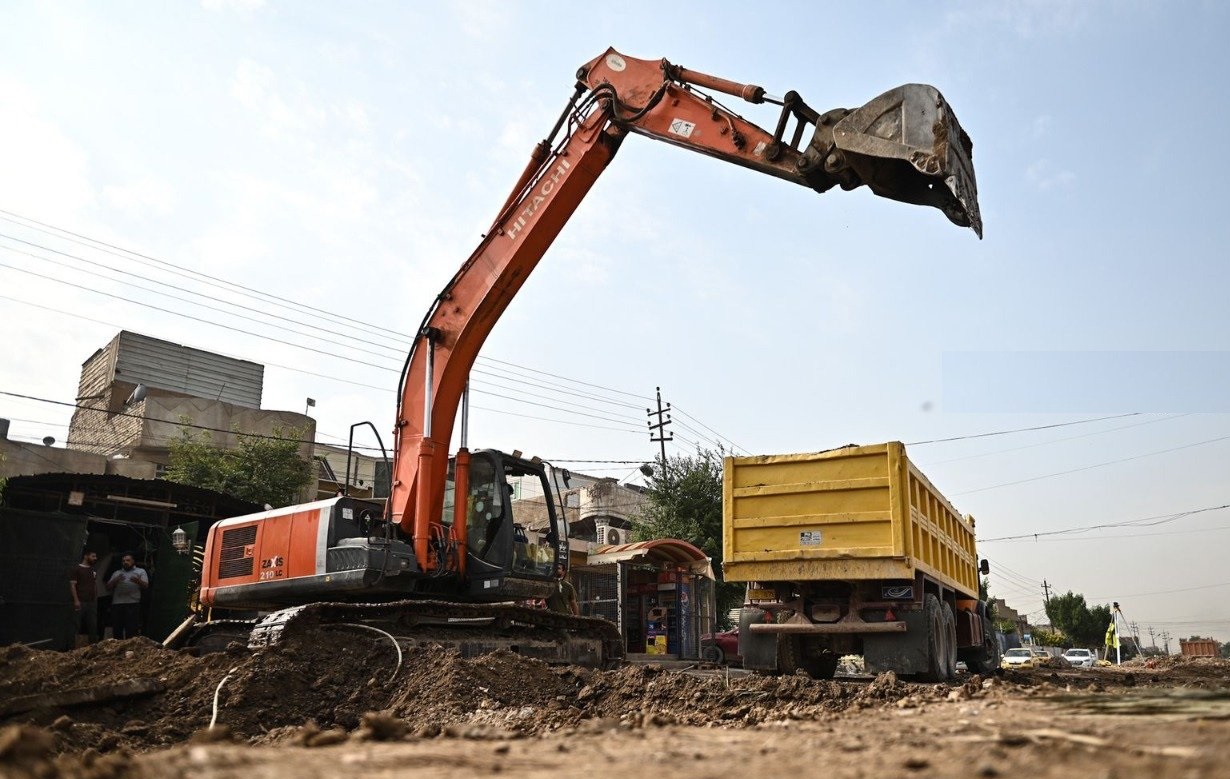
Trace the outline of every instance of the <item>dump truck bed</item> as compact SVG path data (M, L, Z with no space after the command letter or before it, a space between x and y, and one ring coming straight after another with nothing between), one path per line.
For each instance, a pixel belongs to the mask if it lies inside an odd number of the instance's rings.
M725 458L724 465L723 508L724 573L727 581L913 580L918 571L967 597L976 598L979 590L973 519L961 515L908 459L902 442L891 442L818 453Z

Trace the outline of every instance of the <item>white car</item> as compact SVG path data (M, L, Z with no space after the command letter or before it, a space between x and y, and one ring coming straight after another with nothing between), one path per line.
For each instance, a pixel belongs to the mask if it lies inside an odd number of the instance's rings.
M1087 649L1072 648L1068 650L1063 654L1063 658L1073 667L1082 668L1093 668L1096 659L1093 653Z

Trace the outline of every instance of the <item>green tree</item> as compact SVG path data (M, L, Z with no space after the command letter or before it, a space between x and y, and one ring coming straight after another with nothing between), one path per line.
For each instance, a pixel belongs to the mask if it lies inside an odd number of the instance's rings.
M744 585L721 581L722 543L722 452L697 448L696 456L677 456L669 458L665 472L659 463L648 483L647 503L640 511L635 527L635 538L640 541L656 538L675 538L687 541L698 547L711 559L714 571L719 580L716 584L716 602L718 623L725 624L728 611L743 604Z
M1060 647L1065 646L1068 642L1067 637L1060 632L1037 628L1032 632L1032 640L1035 645Z
M169 442L170 458L167 474L167 480L213 490L256 503L280 507L294 503L305 486L311 482L313 475L311 465L298 455L302 431L275 429L272 436L238 434L238 449L224 449L214 446L208 432L193 430L185 426L181 428L180 437Z
M1046 603L1045 610L1051 624L1071 639L1074 646L1099 647L1103 642L1106 629L1112 620L1109 606L1096 606L1091 608L1086 604L1084 596L1070 591L1063 595L1053 597Z
M1220 656L1224 658L1230 658L1230 642L1227 642L1220 645Z

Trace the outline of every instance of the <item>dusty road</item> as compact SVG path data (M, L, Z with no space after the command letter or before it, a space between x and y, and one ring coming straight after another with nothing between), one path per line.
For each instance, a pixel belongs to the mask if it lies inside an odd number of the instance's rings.
M605 672L547 666L503 653L467 661L429 646L410 651L399 670L389 644L340 633L331 641L288 645L264 654L232 653L196 658L142 641L110 642L68 653L0 649L0 777L328 777L346 775L417 777L670 775L680 777L750 776L921 777L1210 777L1230 777L1230 661L1198 661L1094 670L1042 669L987 679L967 676L947 685L912 684L892 677L830 682L636 666ZM218 728L208 731L216 691L218 696ZM81 691L105 692L101 700L82 702Z

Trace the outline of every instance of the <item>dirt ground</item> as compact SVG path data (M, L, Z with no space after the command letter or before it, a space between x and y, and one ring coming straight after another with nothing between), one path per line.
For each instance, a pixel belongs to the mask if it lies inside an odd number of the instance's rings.
M888 675L820 681L800 676L768 677L711 667L679 668L632 664L613 671L551 666L504 652L468 660L433 645L406 648L401 665L389 640L340 628L315 641L300 638L256 654L240 648L199 658L140 639L107 642L64 653L9 647L0 649L0 777L327 777L360 772L367 776L566 776L661 773L679 777L814 775L845 777L1069 777L1116 779L1133 776L1225 779L1230 773L1230 661L1174 659L1090 670L1044 668L983 678L965 675L947 684L917 684ZM217 726L209 729L217 696Z

